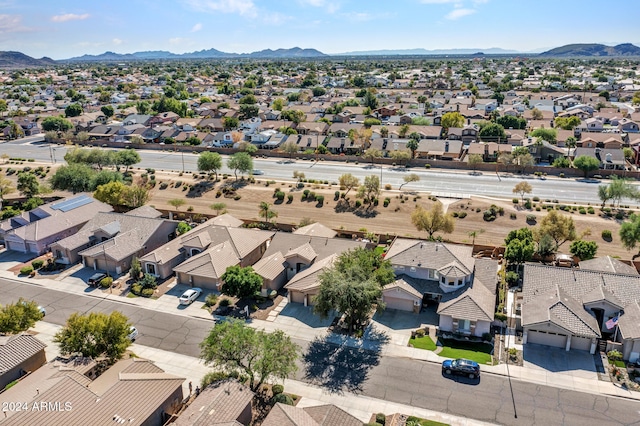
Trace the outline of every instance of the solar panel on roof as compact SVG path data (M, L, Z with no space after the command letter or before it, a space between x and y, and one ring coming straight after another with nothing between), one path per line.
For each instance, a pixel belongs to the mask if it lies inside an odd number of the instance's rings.
M67 212L88 204L94 200L92 198L86 195L80 195L80 196L60 202L51 206L51 208L55 210L59 210L63 212Z

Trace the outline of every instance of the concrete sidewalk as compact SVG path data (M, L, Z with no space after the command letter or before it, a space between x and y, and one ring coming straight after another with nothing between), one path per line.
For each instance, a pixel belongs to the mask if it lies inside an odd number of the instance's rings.
M396 329L372 321L376 332L368 332L362 340L326 332L330 321L322 321L313 315L297 316L303 307L296 307L292 315L281 314L269 321L254 319L248 322L250 326L268 331L281 330L293 338L309 342L321 338L336 344L378 351L384 356L408 358L436 363L440 363L445 359L430 351L409 347L410 329ZM602 395L623 397L640 400L640 393L627 390L608 382L599 380L596 372L582 370L548 371L541 367L533 368L522 366L501 364L494 366L483 365L481 370L485 373L509 376L513 379L559 388ZM139 297L131 298L113 295L98 289L86 293L86 286L73 282L42 278L37 279L17 276L5 270L0 270L0 277L74 294L105 299L178 315L211 320L213 326L213 316L206 310L201 308L204 303L196 301L185 309L178 309L176 300L161 298L156 300ZM2 265L1 269L7 269L12 266Z

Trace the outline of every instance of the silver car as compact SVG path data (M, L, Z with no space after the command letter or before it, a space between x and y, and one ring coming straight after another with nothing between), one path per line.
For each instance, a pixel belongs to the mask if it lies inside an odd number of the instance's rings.
M179 299L179 303L182 305L189 305L195 301L201 294L202 293L202 289L198 288L192 288L187 290L181 295Z

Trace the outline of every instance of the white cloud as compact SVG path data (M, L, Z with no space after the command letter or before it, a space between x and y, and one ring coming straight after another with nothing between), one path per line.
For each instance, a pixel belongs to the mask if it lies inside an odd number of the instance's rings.
M426 4L443 4L458 3L461 1L459 0L420 0L421 3Z
M256 5L254 4L252 0L185 0L186 4L199 11L206 12L210 12L233 13L248 17L256 17L258 14Z
M198 31L202 30L203 27L201 23L196 23L192 28L190 32L198 32Z
M460 8L456 8L446 15L445 18L449 20L456 20L469 15L476 13L477 11L473 9Z
M112 43L115 45L121 45L124 41L122 39L114 38L113 40L112 38Z
M325 11L331 14L335 13L336 11L340 9L340 3L336 1L324 0L298 0L301 4L314 7L323 8L325 9Z
M292 19L292 17L278 13L272 12L260 12L260 16L263 22L270 25L280 25Z
M190 44L191 42L191 40L187 38L175 37L177 38L171 38L168 40L170 45L174 46L179 45Z
M22 18L20 15L16 15L0 14L0 34L16 32L21 30L21 24Z
M84 20L89 18L91 16L88 14L75 14L69 13L71 14L67 14L55 15L51 17L51 21L56 22L64 22L78 20Z

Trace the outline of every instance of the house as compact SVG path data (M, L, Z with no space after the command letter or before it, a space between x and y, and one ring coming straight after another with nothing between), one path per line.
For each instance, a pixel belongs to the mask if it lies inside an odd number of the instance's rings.
M390 309L419 312L423 304L438 303L439 324L440 330L480 336L488 332L494 317L498 266L496 261L489 259L474 259L472 255L472 247L434 242L397 238L387 252L385 258L390 261L398 278L395 282L386 285L383 290L383 300Z
M422 158L440 160L455 160L459 158L462 152L463 142L459 140L443 140L423 139L419 141L418 147L415 152L416 158Z
M526 147L536 163L546 163L551 164L558 158L566 157L566 153L563 149L540 138L528 138L523 140L522 146Z
M98 201L87 195L80 195L43 205L22 214L0 222L0 240L3 240L7 249L26 253L43 254L52 243L77 233L82 227L86 223L98 213L112 211L112 207L107 204Z
M8 384L31 372L36 370L46 363L46 358L44 350L46 345L34 336L29 334L23 333L23 334L0 336L0 389L4 389Z
M1 422L3 426L43 425L56 426L79 425L100 425L126 424L132 426L163 425L175 413L181 408L183 396L182 385L185 379L166 373L150 361L134 358L119 361L95 379L96 362L84 358L77 358L69 360L56 360L45 365L0 395L0 402L21 401L29 407L47 405L46 410L6 410Z
M321 224L316 222L299 228L294 231L293 230L293 234L300 235L317 236L315 237L333 238L337 236L337 232Z
M482 156L484 162L491 162L496 161L501 150L499 144L494 142L474 142L470 143L467 149L467 161L469 155L476 154ZM503 146L501 151L507 150L508 147ZM511 148L509 145L508 149L511 150Z
M260 259L267 249L268 243L274 233L270 232L217 225L223 216L211 219L141 257L140 260L143 271L162 279L169 277L175 269L180 282L212 289L216 289L219 282L219 276L225 272L220 272L222 265L229 265L238 264L243 267L252 265ZM226 253L221 259L212 259L222 247ZM208 277L205 273L212 273L217 270L215 277ZM204 255L190 261L191 258L204 253ZM206 264L207 259L211 260L211 264Z
M618 125L618 130L619 128L620 132L627 133L636 133L640 132L640 128L638 124L634 121L625 118L621 119Z
M285 286L288 291L288 298L289 302L301 303L305 306L312 306L314 303L313 299L318 294L320 287L320 274L331 267L339 255L335 254L312 263L316 257L314 252L310 251L310 246L306 245L286 253L285 258L289 261L293 258L300 260L309 266L296 273Z
M605 169L624 170L626 166L626 162L623 151L620 149L613 149L595 148L593 149L580 147L582 148L575 148L572 153L575 158L585 155L595 158L600 162L600 169Z
M452 128L454 127L448 129L447 138L450 140L461 140L463 143L468 144L475 141L479 139L479 127L475 124L468 124L461 128Z
M301 408L280 403L276 403L271 410L262 423L262 426L358 426L362 426L362 421L336 406L331 404Z
M582 132L600 132L604 130L603 123L602 121L596 118L588 118L576 127Z
M96 269L105 270L118 275L129 269L133 257L139 257L157 248L172 239L179 222L160 218L154 215L155 209L136 211L137 209L125 214L109 212L98 213L75 234L51 244L51 250L57 263L73 264L82 259L84 265ZM147 217L143 214L150 214L156 217Z
M252 401L255 394L247 387L233 379L227 379L212 384L203 389L191 404L177 418L173 424L177 426L232 425L250 425L252 418Z
M584 350L594 354L599 338L617 339L622 345L623 359L637 359L640 347L640 276L635 272L605 260L587 266L595 270L573 269L533 264L525 264L524 269L522 292L522 316L523 342L528 345L533 343L564 348L568 350ZM619 333L613 327L609 328L607 321L615 317L619 318L617 325Z

